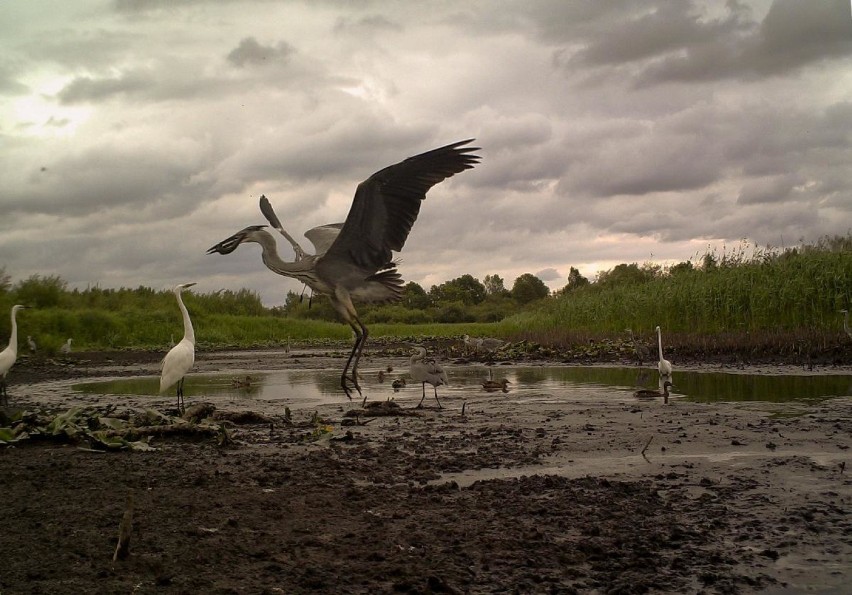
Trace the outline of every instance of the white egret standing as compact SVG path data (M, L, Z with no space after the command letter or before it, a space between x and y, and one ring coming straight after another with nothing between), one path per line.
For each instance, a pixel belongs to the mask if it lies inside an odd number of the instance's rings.
M9 371L16 361L17 357L17 328L16 315L19 310L27 308L27 306L19 305L14 305L11 310L11 332L8 345L0 354L0 402L8 405L8 400L6 376Z
M661 338L661 330L660 326L656 326L655 330L658 338L658 345L659 359L658 366L659 374L664 377L671 377L672 373L672 364L668 360L664 359Z
M355 341L341 375L341 388L350 400L353 387L361 395L358 377L358 365L369 331L359 317L353 302L384 303L401 300L404 289L404 283L391 254L403 248L428 191L438 183L477 164L480 157L469 153L476 147L463 147L472 140L466 140L435 149L409 158L376 172L358 186L346 220L335 239L324 253L319 255L298 254L295 262L284 262L278 254L275 238L260 226L248 227L209 249L208 253L228 254L243 242L255 242L261 244L263 262L274 272L297 279L318 293L327 295L336 312L354 331ZM284 233L267 200L264 214L273 226ZM295 242L288 237L295 249Z
M413 348L418 351L411 356L409 363L409 372L413 380L422 384L423 391L421 400L416 408L420 408L425 398L425 383L433 385L434 393L439 408L442 408L437 395L437 386L444 385L448 385L448 377L443 367L433 359L426 359L426 349L422 347L418 346Z
M27 340L29 351L34 354L37 350L37 345L32 336L28 335Z
M163 393L177 383L178 412L182 414L186 408L183 395L184 377L193 366L195 357L195 335L189 313L182 300L181 293L196 283L192 282L175 286L173 290L183 317L184 331L184 338L169 351L162 361L162 369L159 392Z
M60 349L61 353L66 354L70 353L72 349L71 345L72 343L72 338L68 338L66 342L62 345Z

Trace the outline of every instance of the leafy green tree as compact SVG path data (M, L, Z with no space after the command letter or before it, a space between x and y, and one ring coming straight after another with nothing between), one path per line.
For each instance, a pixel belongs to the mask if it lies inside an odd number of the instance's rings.
M626 285L642 283L652 280L654 277L654 273L650 271L642 269L635 263L627 264L622 263L610 270L599 273L597 283L600 287L613 287L621 285Z
M429 294L433 303L438 305L453 302L459 302L465 305L473 305L478 304L485 300L486 296L486 288L481 282L469 274L465 275L431 288Z
M486 275L484 279L484 284L487 296L495 296L504 295L508 293L505 287L503 279L499 275L495 274L493 275Z
M670 275L677 275L686 273L691 272L695 270L693 265L691 261L684 261L670 267L669 272Z
M511 292L512 297L520 304L527 304L537 300L547 297L549 293L549 289L541 279L530 273L525 273L517 278L514 283Z
M405 308L422 310L427 308L431 305L429 296L423 288L423 287L414 282L410 282L405 285L401 303Z
M579 270L574 267L570 267L567 284L563 289L563 293L574 291L581 287L587 286L590 284L589 280L580 273Z
M1 266L0 269L0 293L5 293L10 289L11 285L11 275L7 274L5 266Z
M18 283L15 289L15 292L20 303L39 308L44 308L53 307L58 305L62 296L66 291L67 283L57 276L48 276L42 277L38 275L32 275L27 279Z

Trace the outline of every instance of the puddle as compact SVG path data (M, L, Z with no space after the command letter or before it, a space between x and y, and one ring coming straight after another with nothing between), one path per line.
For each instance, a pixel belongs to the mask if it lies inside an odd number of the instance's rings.
M462 488L468 487L477 481L512 479L533 475L554 475L572 479L584 477L589 475L626 476L634 477L659 473L690 461L700 460L733 466L758 459L779 459L805 456L816 464L836 465L838 461L846 461L852 458L844 453L828 452L817 452L806 454L796 451L785 452L781 450L769 452L763 451L740 451L687 454L665 454L655 453L646 458L640 455L576 457L551 464L503 468L487 468L451 473L443 473L440 478L428 482L436 485L454 481Z
M489 375L489 369L483 366L459 366L450 368L450 386L438 387L439 398L475 401L477 397L488 398L499 397L516 403L582 401L633 401L636 388L658 388L658 375L655 369L592 367L527 367L501 366L492 368L490 374L496 379L506 378L510 381L509 392L486 393L480 385ZM258 401L280 401L292 406L340 405L347 403L340 390L340 369L250 371L228 374L188 375L185 384L185 394L188 398L201 397L207 400ZM675 371L672 398L700 402L758 401L782 402L852 395L852 375L768 375ZM378 369L363 369L361 387L370 400L394 399L402 402L419 401L423 391L420 386L411 384L396 392L391 385L392 380L408 377L404 371L387 374L383 382L378 381ZM157 396L159 377L150 376L77 384L72 387L77 392L92 394ZM426 386L427 403L434 404L432 387Z

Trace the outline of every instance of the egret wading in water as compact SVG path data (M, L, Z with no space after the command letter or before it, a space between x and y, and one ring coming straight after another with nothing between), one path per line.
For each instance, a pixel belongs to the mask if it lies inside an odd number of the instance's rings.
M661 330L660 326L656 326L655 330L658 338L658 347L659 357L658 366L659 374L664 377L671 377L672 373L672 366L670 362L664 358L663 353L661 337Z
M448 377L445 370L436 360L426 358L427 353L425 348L418 346L412 346L417 352L411 356L409 363L409 373L413 381L421 383L423 391L421 400L416 408L422 407L423 400L425 399L425 384L428 383L432 385L434 390L434 395L440 409L442 408L437 393L437 386L448 385Z
M263 264L275 272L301 281L317 293L327 295L337 313L354 331L355 341L341 375L341 388L350 400L353 389L362 394L358 379L358 366L361 354L368 337L368 330L359 317L353 302L372 303L387 303L401 300L404 284L391 252L401 250L419 213L421 203L430 189L447 178L475 166L481 157L470 153L477 147L465 147L472 139L451 144L407 159L376 172L358 186L346 220L336 237L324 252L316 255L306 254L284 230L267 200L260 206L270 223L287 237L296 252L296 261L287 263L278 254L275 238L260 226L249 226L209 249L208 253L229 254L245 241L261 244Z
M8 346L0 352L0 404L8 405L8 400L6 376L16 361L17 357L17 328L16 315L19 310L28 308L27 306L19 305L14 305L11 310L11 331Z
M162 361L162 369L159 392L162 393L177 384L178 413L182 414L185 409L183 390L185 376L193 366L195 357L195 336L191 320L187 309L183 302L181 295L183 291L195 285L195 282L178 285L173 289L183 318L184 330L184 338L168 352Z

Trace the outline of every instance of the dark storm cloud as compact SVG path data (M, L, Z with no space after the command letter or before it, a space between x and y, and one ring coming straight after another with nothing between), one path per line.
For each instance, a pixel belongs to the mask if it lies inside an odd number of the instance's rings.
M567 71L581 71L607 67L620 77L629 77L639 87L670 82L698 82L732 78L751 79L793 71L811 63L852 55L852 21L848 0L828 0L817 2L802 2L798 0L775 0L761 22L743 2L729 1L722 16L708 17L698 2L623 3L622 10L595 11L593 7L585 7L589 19L565 26L566 37L571 43L556 52L556 64ZM572 3L562 3L566 6L551 6L551 12L540 11L539 16L573 16L576 10ZM562 41L552 30L552 24L543 20L538 23L539 31L547 40Z

